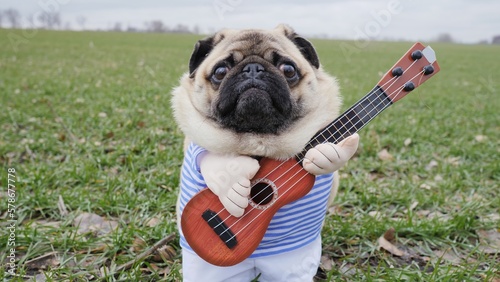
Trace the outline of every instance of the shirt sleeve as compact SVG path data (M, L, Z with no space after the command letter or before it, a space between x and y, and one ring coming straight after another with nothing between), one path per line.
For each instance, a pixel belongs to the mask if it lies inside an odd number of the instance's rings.
M190 147L189 145L188 153L191 157L191 169L201 174L200 165L200 157L207 152L207 150L193 143L191 143Z

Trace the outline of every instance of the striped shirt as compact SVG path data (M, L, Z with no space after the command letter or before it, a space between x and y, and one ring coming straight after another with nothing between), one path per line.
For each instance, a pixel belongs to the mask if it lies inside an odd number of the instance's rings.
M294 250L304 246L315 240L320 233L323 221L325 217L327 203L333 181L333 173L317 176L314 186L308 194L300 199L290 203L284 206L276 212L270 223L261 243L249 258L254 258L279 254ZM195 144L191 143L186 152L181 172L180 195L180 211L181 213L189 200L197 193L206 187L203 177L200 172L199 164L197 164L196 159L205 149ZM192 251L184 237L181 230L180 239L180 244L182 248Z

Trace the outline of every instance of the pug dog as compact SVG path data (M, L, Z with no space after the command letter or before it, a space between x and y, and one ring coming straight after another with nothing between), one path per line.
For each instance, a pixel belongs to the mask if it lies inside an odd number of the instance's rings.
M195 194L206 187L216 194L223 205L232 216L240 217L249 203L250 181L259 169L258 157L286 160L301 152L306 144L314 135L337 117L341 106L341 99L337 80L323 70L313 45L287 25L280 25L272 30L222 30L211 36L197 42L189 62L189 71L181 77L179 86L173 90L171 103L177 123L185 135L185 156L182 168L177 213L179 219L185 205ZM259 281L312 281L319 265L321 253L321 230L327 207L335 196L338 185L338 176L336 171L350 159L358 147L359 136L355 133L338 144L328 143L320 144L307 151L302 162L303 169L316 176L315 185L305 197L284 206L275 214L261 243L251 256L235 266L223 267L212 265L196 255L184 238L180 229L184 281L250 281L258 277Z

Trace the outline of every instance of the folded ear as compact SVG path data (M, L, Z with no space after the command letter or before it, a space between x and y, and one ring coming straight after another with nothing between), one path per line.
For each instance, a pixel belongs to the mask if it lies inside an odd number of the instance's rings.
M318 69L320 65L319 59L314 47L313 46L309 41L304 38L297 35L298 34L293 34L293 38L290 38L293 43L298 47L300 51L303 55L309 62L311 65Z
M284 24L280 24L275 28L282 31L286 37L288 37L298 48L304 57L308 60L310 64L316 68L319 68L320 64L318 56L311 42L300 36L289 26Z
M198 41L195 45L194 50L191 56L189 63L189 69L190 77L193 77L195 72L198 67L204 60L213 48L214 44L214 38L213 36Z

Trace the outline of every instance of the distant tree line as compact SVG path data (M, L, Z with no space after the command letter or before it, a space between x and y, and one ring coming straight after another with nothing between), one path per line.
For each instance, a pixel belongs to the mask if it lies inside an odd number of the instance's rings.
M192 28L186 25L178 24L174 27L170 27L166 25L160 20L151 20L153 21L148 21L144 23L144 27L142 29L137 27L129 26L126 28L122 28L122 24L120 22L116 22L112 30L114 31L137 32L142 32L165 33L189 33L198 34L202 33L198 25L196 25Z
M166 25L160 20L154 20L145 22L143 28L130 26L125 27L119 22L114 23L108 30L113 31L138 32L172 33L192 33L197 34L201 33L200 27L196 25L192 28L186 25L178 24L176 26L170 27ZM45 12L38 13L36 19L34 15L29 15L25 18L29 23L29 28L38 28L56 30L71 30L71 26L69 22L63 23L61 15L59 12ZM10 8L5 10L0 10L0 28L22 28L23 19L20 13L15 9ZM78 16L75 20L81 30L86 30L85 26L87 22L87 18L83 16Z
M37 21L41 28L52 29L62 29L62 23L60 13L56 12L47 12L43 12L38 14L36 19L32 14L27 17L28 22L35 28L35 21ZM21 28L22 20L22 15L16 10L11 8L4 10L0 10L0 27L5 27L3 23L4 21L8 23L11 28Z
M166 33L190 33L199 34L202 32L199 26L197 24L192 28L183 24L177 24L176 26L170 27L166 25L160 20L150 20L152 21L145 22L142 28L130 26L124 27L121 22L117 22L107 29L107 30L119 32L143 32ZM54 29L59 29L70 30L71 26L68 21L63 24L61 16L59 12L47 12L45 11L38 14L36 18L32 15L26 16L31 28ZM10 8L5 10L0 10L0 28L22 28L22 15L15 9ZM448 43L456 42L454 38L448 33L442 33L432 40L434 41ZM81 30L85 30L85 25L87 21L86 17L82 16L78 16L75 20ZM500 44L500 35L496 35L491 39L491 44ZM489 44L488 40L483 40L477 43L480 44Z

